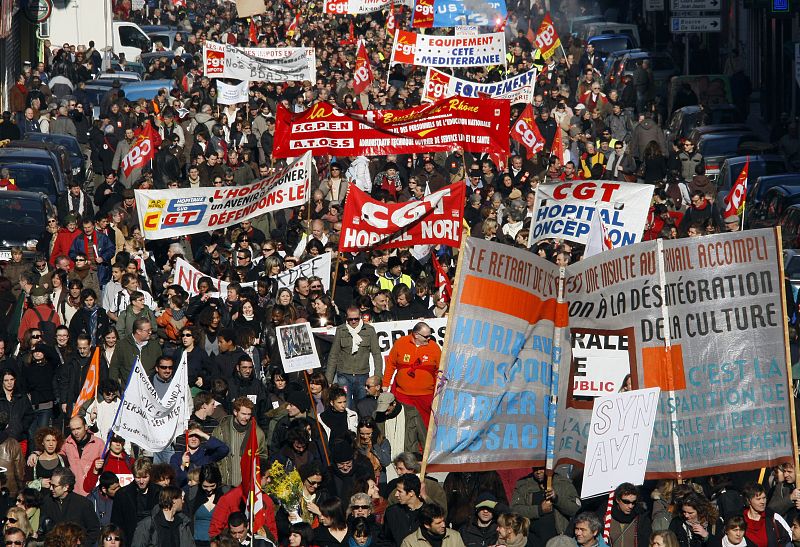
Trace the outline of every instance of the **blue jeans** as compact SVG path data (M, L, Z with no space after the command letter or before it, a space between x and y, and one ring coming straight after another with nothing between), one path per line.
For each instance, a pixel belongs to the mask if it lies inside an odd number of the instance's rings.
M170 446L159 452L153 454L153 463L162 463L169 464L171 458L175 452L170 443Z
M53 408L46 409L34 410L34 418L30 426L29 431L31 442L28 449L33 450L33 441L36 437L36 432L41 428L49 426L50 424L53 413Z
M337 372L335 378L336 383L345 388L348 395L348 408L355 410L356 402L362 399L367 395L365 383L369 375L367 374L343 374Z

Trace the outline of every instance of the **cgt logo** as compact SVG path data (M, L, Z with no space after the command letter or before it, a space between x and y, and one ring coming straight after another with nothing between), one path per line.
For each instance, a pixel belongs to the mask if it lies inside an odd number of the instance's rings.
M417 35L414 33L400 30L398 34L397 40L394 47L394 63L415 64L414 61L416 46Z
M542 26L535 40L537 47L541 50L546 50L552 47L555 41L556 32L553 26L549 24Z
M177 205L173 202L170 202L165 212L147 212L144 216L144 229L147 231L155 231L161 229L166 229L187 227L197 225L202 222L207 208L207 204L185 205Z
M222 74L224 71L224 66L225 52L206 50L206 61L205 66L206 70L206 74Z

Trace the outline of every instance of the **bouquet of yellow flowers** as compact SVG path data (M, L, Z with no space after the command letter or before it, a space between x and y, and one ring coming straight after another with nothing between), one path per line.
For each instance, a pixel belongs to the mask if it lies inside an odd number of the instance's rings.
M288 511L296 510L300 504L302 493L302 481L296 468L287 474L285 466L276 460L271 466L268 472L269 479L265 489L266 493L277 498Z

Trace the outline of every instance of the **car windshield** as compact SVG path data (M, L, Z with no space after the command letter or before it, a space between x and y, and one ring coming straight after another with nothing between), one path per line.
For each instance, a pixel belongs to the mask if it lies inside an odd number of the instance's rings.
M68 137L55 134L46 134L36 133L32 135L31 140L35 140L45 142L52 142L65 148L71 156L82 156L80 146L77 141L78 140L68 138Z
M629 48L629 39L620 37L614 38L606 38L595 40L592 42L597 50L606 53L611 53L624 50Z
M734 135L718 138L701 140L699 152L704 156L721 156L735 154L738 148L742 138L740 135Z
M9 234L12 239L22 241L37 238L41 235L42 227L46 225L43 208L41 202L35 199L21 199L14 197L11 192L0 195L0 230ZM14 227L10 233L10 226Z
M13 179L20 190L35 192L40 192L52 197L57 195L55 180L51 169L43 166L35 166L32 168L28 166L12 165L5 165L0 168L8 168Z

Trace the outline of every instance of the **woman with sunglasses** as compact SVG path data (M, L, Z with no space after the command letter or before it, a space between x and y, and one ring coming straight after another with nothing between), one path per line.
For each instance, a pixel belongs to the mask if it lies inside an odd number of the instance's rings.
M114 524L110 524L103 527L100 533L101 547L124 547L125 540L124 536L124 532L121 528Z
M37 251L43 253L47 256L52 256L53 249L59 232L59 225L58 220L54 217L48 217L46 226L44 231L39 239L37 246Z
M33 531L24 508L15 506L8 509L6 516L4 527L4 534L11 528L16 528L20 530L25 534L26 538L32 535Z

